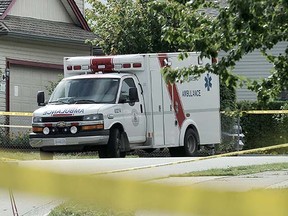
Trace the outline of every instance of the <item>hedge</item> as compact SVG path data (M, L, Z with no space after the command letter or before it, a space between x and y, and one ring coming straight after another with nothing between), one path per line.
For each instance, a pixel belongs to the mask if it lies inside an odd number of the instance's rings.
M243 131L245 135L245 149L252 149L260 147L270 146L278 144L287 143L288 141L288 114L244 114L240 119L241 124ZM237 103L238 109L243 111L248 110L279 110L288 108L288 103L284 101L271 102L265 105L257 102L250 102L245 101Z

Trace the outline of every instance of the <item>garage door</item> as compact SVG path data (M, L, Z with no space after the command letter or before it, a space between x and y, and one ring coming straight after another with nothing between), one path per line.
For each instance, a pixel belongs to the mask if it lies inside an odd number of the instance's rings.
M34 67L15 65L10 65L10 111L19 112L31 112L38 108L36 96L38 91L42 90L45 91L45 95L47 100L49 98L47 88L46 90L45 86L50 86L49 81L55 82L59 80L58 76L63 73L62 70L54 69L50 69Z

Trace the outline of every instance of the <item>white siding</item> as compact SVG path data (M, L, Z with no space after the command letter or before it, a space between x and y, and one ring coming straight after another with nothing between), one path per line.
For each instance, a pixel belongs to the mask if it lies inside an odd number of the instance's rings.
M2 74L6 73L5 72L5 61L2 60L4 59L0 57L0 72L1 70L0 75L1 76L0 79L0 111L5 111L6 108L5 105L6 107L5 102L5 90L4 92L2 88L1 90L1 86L3 88L5 84L5 81L2 80Z
M0 91L0 111L5 111L5 92Z
M39 19L55 21L62 22L73 23L65 8L60 0L18 0L20 1L16 1L9 14L10 15L28 17Z
M83 47L79 46L75 47L60 47L59 45L34 43L35 44L28 44L23 41L14 42L12 41L6 41L2 39L0 42L0 69L4 72L6 65L6 58L44 63L53 64L63 64L63 59L64 57L84 55L90 55L90 51L88 47ZM27 72L27 68L25 69L23 65L23 75L19 77L19 72L16 77L13 77L13 67L11 67L10 71L15 83L14 86L10 83L10 90L11 97L15 94L14 89L16 84L18 87L18 91L27 94L21 90L23 86L25 89L25 83L24 78L32 82L39 83L39 79L42 75L44 81L40 83L42 83L37 91L40 90L44 90L47 83L49 79L54 80L58 79L59 71L51 70L51 74L47 76L42 73L50 73L49 70L41 68L33 68L30 75L25 77L25 72ZM30 94L31 98L27 95L25 103L35 101L35 93L36 89L30 90L29 89L26 91L34 91ZM16 106L11 106L11 111L23 111L23 107ZM5 100L0 96L1 109L2 105L5 110ZM21 66L17 66L16 70L21 72ZM39 77L37 76L37 69L39 72ZM12 107L15 109L17 110L12 110ZM21 86L22 81L23 81L23 85ZM11 103L12 101L10 97Z
M90 51L88 47L74 46L67 47L62 47L58 44L32 43L28 44L24 41L11 42L13 41L4 41L3 38L0 42L0 54L1 52L0 61L0 68L1 70L5 69L6 58L10 58L29 61L34 61L46 63L57 64L63 64L63 57L67 56L90 55Z
M255 51L245 56L237 63L235 67L234 72L239 75L244 76L252 80L260 80L268 77L272 68L272 64L268 62L266 58L259 52L261 51ZM257 100L256 93L255 93L249 90L245 87L236 90L237 99L238 101L243 100ZM279 53L283 53L285 49L288 44L287 42L281 42L276 45L270 52L270 53L275 55L279 55Z

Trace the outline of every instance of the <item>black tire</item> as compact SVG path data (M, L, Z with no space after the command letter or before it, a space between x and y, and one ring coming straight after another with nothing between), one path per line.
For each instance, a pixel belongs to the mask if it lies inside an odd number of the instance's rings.
M197 132L191 128L188 128L185 134L184 141L184 152L185 156L197 156L199 141Z
M102 148L98 150L98 154L99 158L108 158L107 150L107 146L103 147Z
M110 132L110 135L107 147L107 156L110 158L117 158L124 157L126 156L126 152L121 152L121 149L124 143L123 142L123 137L121 134L120 130L117 128L112 128Z
M39 152L40 154L40 159L43 160L53 160L54 153L52 152L43 151L41 148Z

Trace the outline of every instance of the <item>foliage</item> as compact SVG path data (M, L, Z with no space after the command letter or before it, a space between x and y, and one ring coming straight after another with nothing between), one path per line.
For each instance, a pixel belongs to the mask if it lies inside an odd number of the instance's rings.
M287 128L288 130L288 118L287 114L254 114L246 114L241 117L241 125L243 129L245 136L245 149L251 149L261 147L269 146L278 144L287 143L288 141ZM285 102L271 102L264 105L260 103L244 101L238 103L238 107L240 111L251 110L259 110L263 109L268 110L277 110L281 109L286 110L288 106Z
M82 215L89 216L131 216L135 214L132 212L116 212L111 209L105 208L98 208L94 206L80 204L74 201L70 201L64 203L52 210L49 214L49 216L72 216L70 215L77 216L84 216Z
M228 138L224 133L232 133L234 125L236 124L236 116L232 115L227 115L226 111L227 112L233 111L237 109L236 98L236 93L234 88L224 85L226 84L220 83L220 110L226 112L221 114L221 131L224 132L223 134L222 132L222 139L221 145L218 146L218 151L221 152L233 151L234 149L234 140L228 139L226 138Z
M48 80L49 84L48 86L45 86L46 90L47 90L49 95L51 95L53 91L61 80L63 79L63 74L58 74L58 79L56 82L50 81L49 82Z
M229 0L215 1L195 0L191 1L183 0L164 0L160 1L146 0L108 0L105 5L99 0L87 0L93 8L86 10L86 17L93 31L97 36L91 43L100 45L106 54L117 54L136 53L181 51L185 52L192 51L199 51L201 56L212 58L218 57L218 52L222 50L226 54L219 60L218 64L207 64L202 67L194 67L174 70L167 68L164 75L169 81L184 80L191 74L198 75L208 71L220 75L222 82L231 87L247 85L249 89L258 93L258 99L266 102L277 97L282 90L286 90L288 79L286 75L288 68L288 46L284 53L274 56L268 53L277 43L288 39L288 0L241 0ZM274 66L272 73L267 79L250 81L233 73L234 66L243 56L255 50L259 50Z
M109 0L105 3L103 3L99 0L88 0L86 1L91 4L91 8L86 9L85 14L92 31L98 36L93 41L89 41L93 44L100 46L103 50L105 54L123 54L138 53L161 52L173 51L173 48L166 42L161 41L162 30L155 11L151 10L150 4L153 0Z
M0 133L0 148L17 149L31 149L31 147L29 144L29 134L26 132L19 131L17 132L12 132L8 133L8 129L7 131L6 128L1 128Z
M218 51L225 51L225 56L221 58L218 64L208 64L202 68L191 67L190 69L166 70L168 79L172 81L187 77L191 74L198 74L207 71L220 75L221 80L229 86L233 86L247 84L251 90L257 91L259 99L265 102L278 96L281 91L286 89L288 82L288 76L286 76L288 69L288 50L287 46L284 54L274 56L267 52L279 42L288 40L288 2L285 0L273 0L269 1L261 0L227 0L227 7L221 6L222 0L218 5L212 3L212 1L199 0L189 1L155 1L162 23L163 35L164 40L184 51L201 51L201 56L210 57L218 57ZM236 63L245 55L252 52L257 49L262 52L274 66L274 70L270 77L261 81L250 81L233 73L233 69Z

